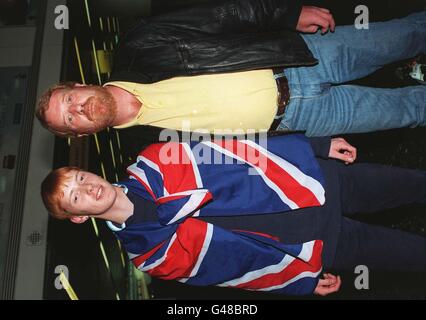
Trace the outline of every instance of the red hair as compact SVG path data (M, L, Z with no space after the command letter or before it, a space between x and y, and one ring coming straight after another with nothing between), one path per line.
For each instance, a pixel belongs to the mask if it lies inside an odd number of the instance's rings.
M54 217L62 220L71 218L69 213L68 213L61 207L60 202L64 195L63 188L65 184L69 178L68 176L71 171L80 169L76 167L64 167L51 171L43 181L41 185L41 196L44 204L49 213Z

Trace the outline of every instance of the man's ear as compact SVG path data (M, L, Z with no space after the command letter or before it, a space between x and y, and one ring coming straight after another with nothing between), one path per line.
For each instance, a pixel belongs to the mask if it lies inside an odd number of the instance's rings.
M70 218L70 221L74 223L79 224L84 223L87 219L88 221L89 216L74 216Z

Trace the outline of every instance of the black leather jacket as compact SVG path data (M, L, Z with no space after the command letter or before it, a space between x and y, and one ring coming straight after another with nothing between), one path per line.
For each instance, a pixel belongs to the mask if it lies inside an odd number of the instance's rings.
M316 64L317 62L298 33L294 31L302 6L297 0L228 0L203 5L143 20L123 37L116 52L111 81L128 81L142 83L151 83L178 76L183 76L240 71L286 66L303 66Z

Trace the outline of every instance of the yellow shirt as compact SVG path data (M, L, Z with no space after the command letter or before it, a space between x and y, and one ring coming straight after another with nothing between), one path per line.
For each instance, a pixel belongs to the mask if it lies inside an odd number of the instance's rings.
M119 87L133 94L143 104L136 118L128 123L114 127L116 128L124 128L135 125L149 125L185 131L208 131L212 133L216 130L234 130L238 129L258 131L264 129L269 129L277 110L277 89L272 70L256 70L243 72L182 77L177 77L150 84L143 84L128 82L110 82L105 84Z

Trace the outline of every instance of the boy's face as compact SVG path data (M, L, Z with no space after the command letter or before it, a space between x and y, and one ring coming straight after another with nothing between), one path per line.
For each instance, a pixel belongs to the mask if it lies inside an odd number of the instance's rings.
M89 216L102 214L109 210L114 204L117 196L116 189L110 183L98 176L89 172L78 170L73 170L69 172L67 181L62 191L64 195L60 201L61 206L64 210L73 215L85 215ZM79 222L72 219L75 222Z

